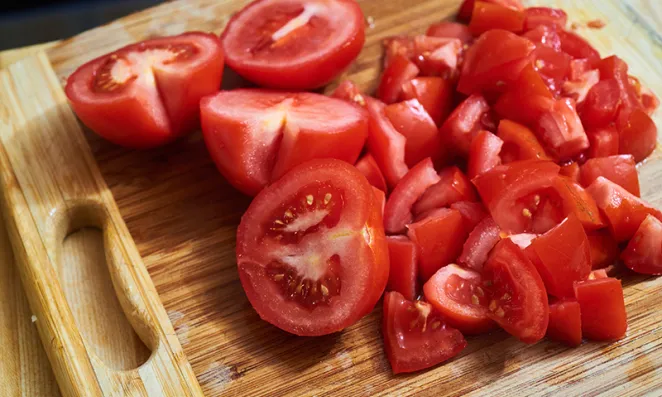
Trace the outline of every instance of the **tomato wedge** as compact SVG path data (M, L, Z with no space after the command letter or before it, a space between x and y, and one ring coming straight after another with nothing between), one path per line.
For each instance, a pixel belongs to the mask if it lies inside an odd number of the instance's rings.
M364 19L361 9L354 0L259 0L251 3L233 16L226 26L221 38L229 66L246 79L263 86L275 88L298 90L317 88L331 81L347 67L358 55L364 45Z
M504 142L499 137L488 131L482 130L476 136L471 143L467 170L468 176L471 180L478 175L490 170L496 166L501 164L501 159L499 155Z
M549 319L549 310L547 294L542 280L536 269L521 249L509 239L502 239L494 248L482 272L483 283L487 298L488 316L509 333L526 343L535 343L545 335Z
M624 188L635 196L640 197L640 190L638 176L634 159L631 155L617 155L608 157L589 159L581 168L581 181L584 186L589 186L600 176L604 177Z
M420 301L412 302L407 300L397 292L389 292L385 293L383 310L384 316L383 325L384 347L394 374L419 371L433 366L445 361L457 355L466 347L467 343L460 331L446 325L442 316L427 303Z
M623 337L627 329L627 318L621 281L613 278L600 278L581 282L575 284L575 294L580 307L582 332L585 337L592 340L615 340Z
M574 300L560 300L549 304L549 322L547 330L547 338L564 343L569 346L574 347L581 345L582 341L581 322L581 317L580 306L578 302Z
M365 97L367 109L369 113L369 132L367 142L368 150L373 156L384 176L389 187L393 188L398 182L410 169L405 162L405 152L406 138L399 133L394 127L385 114L385 105L380 101L369 97Z
M366 178L371 185L384 192L387 192L387 187L386 182L373 156L369 153L368 153L358 160L355 166Z
M444 155L440 134L434 122L419 101L415 99L405 101L396 103L386 106L384 110L386 116L391 122L395 129L406 138L405 147L405 162L410 167L414 166L424 159L428 157L432 158L435 163L440 162Z
M498 128L497 136L504 142L500 154L501 158L504 163L508 163L520 160L551 160L533 132L523 125L505 119L500 121Z
M617 242L606 229L587 232L587 237L590 245L592 266L593 269L603 268L611 265L616 261L620 254L620 250Z
M412 301L416 299L417 293L417 252L415 244L409 240L406 236L387 236L386 239L388 246L390 267L389 278L387 289L390 291L396 291L404 296L405 299Z
M638 273L658 275L662 273L662 222L651 215L647 215L628 244L626 248L621 254L621 258L627 267Z
M442 137L445 141L450 142L460 151L460 154L465 156L469 154L470 146L474 137L480 130L484 129L481 123L488 114L490 108L485 98L479 95L472 95L457 106L443 124L440 130Z
M283 174L297 165L314 158L338 158L354 165L364 144L368 131L368 121L365 111L344 101L312 93L291 93L254 89L240 89L231 91L223 91L213 96L203 98L200 105L202 128L206 145L219 170L234 187L249 195L254 195L269 183L280 178Z
M192 32L176 36L148 40L122 48L114 52L95 59L81 66L68 78L65 91L72 107L81 121L96 133L115 144L135 148L149 148L164 144L195 130L199 125L199 102L202 97L215 93L220 89L224 60L223 52L219 39L207 33Z
M464 269L453 263L438 270L425 284L423 288L426 300L437 310L441 313L449 324L466 334L479 334L490 330L496 327L494 321L487 317L487 308L486 295L483 289L480 274L474 271Z
M413 99L417 99L430 116L436 125L440 125L441 121L446 119L451 110L452 100L454 89L451 83L446 79L439 77L417 77L404 83L402 87L401 99L406 100Z
M524 27L525 16L524 12L501 5L483 1L475 1L474 7L469 25L469 29L474 36L478 36L487 31L493 29L502 29L508 31L517 33L522 31Z
M491 250L498 242L501 238L501 230L491 217L488 216L475 226L464 243L462 252L458 258L458 263L477 271L481 271L486 261Z
M390 104L397 101L401 93L403 84L408 81L416 77L420 71L416 65L410 61L410 59L400 54L395 54L383 72L377 92L377 97L386 104Z
M420 214L433 209L438 208L446 207L456 202L463 201L476 201L477 199L474 188L468 178L462 172L459 168L453 166L442 169L439 173L439 181L427 189L414 205L412 210L416 214Z
M266 188L255 198L242 218L237 233L237 262L241 282L250 302L261 318L286 331L299 335L321 335L339 331L357 321L372 309L386 286L388 275L388 258L379 205L370 185L360 172L345 162L333 159L312 160L294 168L274 184Z

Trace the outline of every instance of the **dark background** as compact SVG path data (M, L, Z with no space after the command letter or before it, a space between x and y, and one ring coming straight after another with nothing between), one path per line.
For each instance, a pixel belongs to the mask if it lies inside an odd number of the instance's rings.
M107 23L113 20L136 11L147 8L162 2L162 0L62 0L58 1L38 0L4 0L0 6L0 50L26 46L66 38L99 25Z

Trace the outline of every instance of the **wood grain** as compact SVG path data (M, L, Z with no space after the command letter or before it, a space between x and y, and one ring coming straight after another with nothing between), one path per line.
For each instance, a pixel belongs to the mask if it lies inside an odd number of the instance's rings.
M587 343L573 350L545 340L531 347L523 344L501 332L469 339L469 348L453 361L420 374L393 377L382 351L380 331L381 308L340 334L319 338L293 337L261 321L249 305L238 281L234 256L234 231L249 199L237 193L216 173L198 133L164 148L140 152L121 149L86 133L102 174L135 241L206 396L283 395L582 395L626 395L657 394L662 386L662 343L657 335L662 314L656 308L656 298L662 291L662 280L626 273L622 275L629 319L628 337L614 343ZM61 82L82 62L133 41L161 34L174 34L191 28L219 32L231 13L247 1L192 0L168 3L57 44L46 52ZM528 3L565 7L572 21L582 23L600 18L608 23L604 30L578 28L603 54L617 53L630 64L631 72L661 96L662 78L659 68L662 50L652 33L655 19L637 14L637 10L656 9L654 2L542 0ZM428 25L453 13L460 1L428 0L390 1L362 0L360 5L373 22L368 28L366 47L346 75L365 89L373 90L380 70L381 39L388 36L423 31ZM639 168L643 196L657 206L662 206L662 164L659 152ZM659 110L654 119L662 126Z

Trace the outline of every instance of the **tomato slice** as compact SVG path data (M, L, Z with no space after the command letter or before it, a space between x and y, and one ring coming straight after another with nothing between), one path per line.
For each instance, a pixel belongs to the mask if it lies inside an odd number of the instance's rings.
M383 73L377 91L377 98L388 104L396 102L401 94L403 84L408 81L416 77L420 71L418 67L403 55L396 54L390 61Z
M562 30L557 31L561 41L561 50L576 59L588 59L589 65L594 66L600 61L600 56L597 50L594 49L586 40L574 33Z
M604 177L624 188L635 196L640 197L640 189L637 171L634 159L631 155L616 155L607 157L589 159L581 168L581 181L584 186L589 186L600 176Z
M453 144L454 147L459 150L460 154L465 156L469 154L470 146L474 137L482 128L481 122L488 113L490 109L488 104L484 97L477 95L471 95L456 107L443 124L440 130L443 139Z
M628 268L638 273L657 275L662 274L662 222L651 215L647 215L628 244L626 248L621 254L621 258Z
M387 192L387 187L386 182L373 156L369 153L368 153L358 160L355 166L366 178L371 185L384 192Z
M394 187L403 176L410 170L405 162L405 151L406 139L393 126L385 114L385 105L380 101L369 97L365 97L367 109L369 113L369 132L367 142L368 149L373 156L384 176L389 187Z
M491 250L498 242L501 238L501 230L491 217L488 216L478 223L469 235L463 246L463 249L457 261L462 265L477 271L481 271L486 261Z
M561 175L566 177L573 182L578 183L580 182L580 167L578 163L574 161L563 165L561 165L560 174Z
M401 100L417 99L430 116L437 126L444 120L445 120L450 112L454 90L453 85L446 79L439 77L418 77L405 82L402 87Z
M446 78L455 77L459 60L463 45L460 39L453 38L435 37L423 35L414 36L414 61L420 70L421 74L428 76L441 76Z
M449 208L459 211L467 227L467 231L473 230L482 220L489 216L487 211L483 204L479 202L465 201L459 201L451 204Z
M469 25L469 30L474 36L478 36L487 31L493 29L502 29L508 31L517 33L522 31L524 26L525 15L523 11L517 10L498 4L482 1L475 1L474 7Z
M401 233L405 231L406 226L413 221L412 208L414 204L428 188L438 182L440 178L437 174L434 168L431 160L427 158L411 169L398 183L393 190L386 203L384 214L384 224L386 232L392 234Z
M549 317L549 309L547 295L543 282L534 266L521 249L509 239L502 239L494 248L482 272L483 283L488 301L487 308L489 317L505 330L525 343L534 343L544 337L547 328Z
M298 90L317 88L331 81L345 69L358 55L364 45L364 19L361 9L354 0L259 0L251 3L233 16L227 24L221 37L229 66L246 79L263 86L275 88Z
M419 371L433 366L445 361L457 355L466 347L467 343L462 334L457 330L445 324L443 317L427 303L420 301L412 302L407 300L397 292L388 292L385 294L383 311L384 315L383 325L384 347L394 374Z
M574 347L580 346L582 342L581 317L580 306L578 302L574 300L560 300L549 304L549 322L547 330L547 338L564 343L569 346Z
M461 23L453 22L444 21L430 25L426 31L426 35L434 37L455 38L459 39L464 44L469 44L473 41L473 37L467 25Z
M405 299L412 301L416 299L417 293L417 251L414 243L404 236L387 236L386 239L388 246L390 267L389 278L387 289L390 291L396 291L404 296Z
M584 124L589 128L603 127L614 121L621 103L620 92L618 82L614 79L606 79L598 82L589 90L583 103L580 109L580 116Z
M494 167L501 164L501 159L499 155L504 142L499 137L488 131L482 130L476 135L471 144L467 169L468 176L471 180L478 175L490 170Z
M604 213L608 219L611 232L618 242L620 242L630 239L635 233L648 214L652 215L658 219L662 220L662 212L650 205L613 182L605 178L600 176L587 188L587 192L595 199L597 205Z
M627 318L621 281L613 278L601 278L599 279L589 280L577 283L575 286L575 292L576 298L580 306L582 332L585 337L592 340L615 340L623 337L627 329Z
M538 140L533 132L523 125L505 119L500 121L498 128L497 136L504 142L501 151L501 158L504 163L509 163L514 161L529 160L551 160Z
M240 279L249 300L261 318L286 331L299 335L321 335L339 331L357 321L371 310L384 290L388 277L387 247L376 197L366 179L352 166L340 160L326 159L311 161L296 167L276 182L263 190L253 201L242 218L237 233L237 261Z
M425 284L423 288L426 300L437 310L441 313L449 324L465 334L480 334L495 328L496 324L487 315L487 303L481 280L481 276L478 272L464 269L453 263L438 270Z
M526 250L527 254L537 269L544 282L548 293L560 298L569 298L574 296L573 283L587 278L591 270L591 252L590 245L582 224L574 215L570 215L558 225L542 235L534 239Z
M608 126L586 131L590 144L587 154L589 158L596 158L613 156L619 154L619 139L618 132L614 126Z
M548 26L554 28L563 29L567 23L567 14L561 9L542 7L529 7L524 11L525 13L524 30L528 31L542 25Z
M459 168L453 166L442 169L439 173L439 181L428 189L419 199L413 207L413 213L418 214L437 208L446 207L455 202L462 201L476 201L477 197L470 181L462 172Z
M636 108L629 111L621 111L617 123L617 127L619 134L619 152L622 154L632 154L636 162L642 161L652 153L657 144L657 127L653 121L643 109Z
M441 162L444 155L440 134L433 120L418 100L413 99L392 104L385 107L384 112L387 117L398 132L406 138L405 147L405 162L410 167L414 166L424 159L430 157L436 163Z
M408 225L408 236L417 246L419 262L419 277L426 282L436 271L454 261L461 252L463 243L468 233L462 216L459 211L445 208L441 208L434 211L427 218Z
M555 102L553 108L542 115L539 121L537 132L538 135L546 146L556 156L562 159L570 159L576 156L589 147L589 141L576 110L574 100L566 97Z
M591 250L591 256L592 268L595 269L603 268L611 265L619 258L620 250L617 241L612 237L608 230L604 229L600 230L587 232L587 236Z
M366 106L364 95L360 89L352 82L348 80L343 80L333 92L332 91L331 97L341 99L355 104L362 107Z
M494 106L495 112L504 119L507 119L528 125L535 125L542 114L552 108L554 104L554 99L553 95L540 75L531 64L527 64L523 69L514 85L501 95Z
M562 85L562 94L573 99L580 105L586 98L588 93L600 80L599 69L593 69L584 73L576 78L565 81Z
M65 91L72 107L81 121L96 133L113 143L132 148L149 148L167 143L196 129L199 125L199 102L202 97L216 92L220 89L224 60L223 51L219 40L211 34L195 32L149 40L128 46L93 60L81 66L68 78Z
M231 91L223 91L213 96L203 98L200 105L202 128L206 145L219 170L234 187L249 195L254 195L269 183L279 178L295 166L313 158L336 158L354 164L359 156L368 133L368 120L364 110L341 100L312 93L291 93L252 89L239 89Z

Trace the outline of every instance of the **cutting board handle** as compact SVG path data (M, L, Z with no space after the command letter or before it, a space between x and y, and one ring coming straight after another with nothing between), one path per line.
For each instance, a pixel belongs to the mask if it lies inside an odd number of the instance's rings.
M43 343L64 396L202 396L201 389L180 345L170 321L113 198L100 173L78 122L46 57L40 54L24 60L0 72L0 182L2 189L1 204L21 279ZM62 242L70 232L86 226L98 227L103 231L107 262L113 285L124 312L137 333L152 352L148 360L136 370L120 371L107 367L84 342L55 271Z

